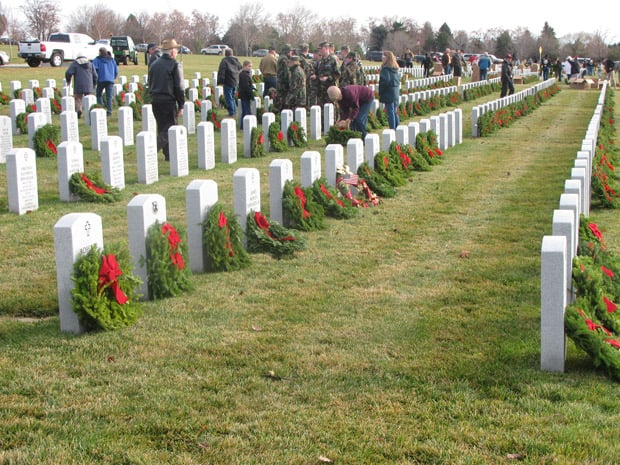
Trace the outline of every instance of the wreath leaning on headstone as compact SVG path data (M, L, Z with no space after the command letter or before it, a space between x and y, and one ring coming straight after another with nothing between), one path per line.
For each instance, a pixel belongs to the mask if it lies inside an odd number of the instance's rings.
M122 195L120 190L105 183L101 180L101 176L96 172L88 176L84 173L80 172L76 172L69 178L69 189L71 193L77 195L82 201L101 203L110 203L120 200Z
M297 122L292 122L289 126L287 133L288 137L292 142L294 146L299 148L302 147L307 147L308 143L305 131L303 127Z
M270 146L270 150L274 152L285 152L288 148L286 137L280 128L280 121L273 121L269 126L269 131L268 133Z
M338 191L333 187L328 185L327 181L323 178L319 178L314 181L312 187L314 196L318 202L323 206L326 216L338 219L345 219L350 218L358 214L359 210L352 206L351 202L346 203L341 199Z
M130 272L131 268L131 258L127 249L119 244L111 244L102 250L94 246L85 254L79 257L74 263L72 278L74 286L71 292L73 311L77 314L80 321L86 329L94 329L113 330L134 324L142 314L142 309L136 301L139 296L138 289L142 281Z
M179 232L170 222L161 223L157 221L147 230L146 242L146 258L140 258L146 262L148 288L154 300L178 295L193 288L190 269L186 266L187 246L184 231Z
M266 153L265 150L265 143L264 136L261 129L257 127L253 127L251 131L251 158L257 158L264 157Z
M57 154L57 146L60 142L60 129L52 124L46 124L35 131L33 138L33 145L37 157L55 157Z
M306 246L305 240L297 236L295 232L284 227L276 222L270 222L259 212L251 211L247 217L247 226L246 231L248 251L260 253L263 252L269 254L276 259L291 258L295 252L305 250Z
M203 243L206 251L207 259L207 268L212 271L232 271L241 269L247 267L250 263L250 259L246 250L244 249L242 240L243 234L240 224L234 215L227 215L221 205L216 203L210 210L203 224Z
M283 214L285 226L304 231L320 230L325 228L324 218L325 213L322 205L314 199L314 195L312 189L303 189L299 184L292 180L288 180L284 185L282 197Z

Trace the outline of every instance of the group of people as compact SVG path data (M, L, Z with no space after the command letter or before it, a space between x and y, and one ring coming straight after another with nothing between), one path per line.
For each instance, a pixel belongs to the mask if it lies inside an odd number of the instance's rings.
M99 54L92 62L82 55L77 57L70 65L65 73L65 78L69 86L73 80L74 91L75 107L79 119L81 117L83 108L82 101L84 96L96 93L97 104L104 106L104 92L105 94L105 105L108 117L112 114L112 103L113 85L115 80L118 75L118 66L114 58L107 48L101 47L99 50Z

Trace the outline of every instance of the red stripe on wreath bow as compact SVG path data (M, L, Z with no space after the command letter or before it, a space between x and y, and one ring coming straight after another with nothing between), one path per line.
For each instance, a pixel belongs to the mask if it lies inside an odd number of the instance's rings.
M177 268L179 271L185 267L184 259L178 249L181 239L177 231L172 224L168 223L163 223L161 230L163 235L167 237L169 245L170 253L169 255L172 262Z
M269 229L270 225L266 217L259 212L254 212L254 219L258 227L265 232L266 235L275 241L279 240L280 241L293 241L296 239L289 235L289 236L278 238L273 235Z
M614 313L617 309L617 305L609 299L608 298L604 296L603 299L607 309L608 314L609 313Z
M218 225L220 229L225 228L226 238L227 244L226 242L225 248L229 250L228 256L234 256L234 252L231 241L230 237L230 233L225 213L222 210L219 215L218 221Z
M270 238L274 239L274 237L270 231L269 230L269 225L270 227L268 220L259 212L255 212L254 215L254 219L258 227L266 233Z
M46 143L46 146L51 150L54 155L57 155L57 148L56 146L51 139L48 139Z
M98 280L99 286L98 288L101 293L102 288L110 285L116 301L121 305L125 304L129 300L120 287L117 278L123 274L114 254L102 255L102 263L100 267Z
M105 189L97 187L93 182L93 181L88 178L83 172L81 176L82 181L84 182L88 189L89 189L93 191L99 195L101 195L107 192Z
M310 212L306 210L306 203L307 201L304 193L301 188L297 186L294 190L294 194L297 196L300 201L301 206L302 210L302 218L304 219L312 215L311 214Z

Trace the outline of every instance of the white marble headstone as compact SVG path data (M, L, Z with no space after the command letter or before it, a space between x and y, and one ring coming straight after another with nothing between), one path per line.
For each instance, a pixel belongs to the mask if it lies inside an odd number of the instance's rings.
M38 193L38 188L36 164L36 156L34 150L27 148L16 148L9 151L6 156L6 166L7 188L9 211L20 215L37 210L39 206Z
M233 199L234 211L244 232L246 230L247 216L251 211L260 212L261 208L260 189L260 177L258 169L254 168L241 168L236 170L233 176Z
M286 182L293 179L293 168L291 160L287 159L273 159L269 166L269 181L270 215L270 219L283 225L283 210L282 201L284 186Z
M170 156L170 175L178 177L187 176L189 173L187 134L185 126L175 125L168 129L168 133Z
M198 166L200 169L209 170L215 168L215 150L214 127L212 122L201 121L197 127L197 146Z
M74 287L74 283L72 279L74 262L82 255L86 254L93 246L102 249L103 245L102 220L100 216L94 213L70 213L63 216L54 226L54 242L56 262L56 271L58 295L60 322L60 331L78 334L85 331L77 315L73 310L73 306L71 292Z
M77 201L80 197L71 193L69 189L69 180L74 173L80 173L84 172L83 148L81 143L74 141L63 141L58 146L58 176L59 196L60 200L64 202Z
M138 183L143 184L151 184L158 181L158 160L156 134L150 131L141 131L136 138L137 160Z

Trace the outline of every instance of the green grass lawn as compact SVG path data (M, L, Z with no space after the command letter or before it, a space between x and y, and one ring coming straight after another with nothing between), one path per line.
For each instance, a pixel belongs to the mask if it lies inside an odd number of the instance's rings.
M218 182L220 202L232 209L232 173L241 166L260 169L263 211L268 212L268 165L273 158L292 158L297 179L301 149L260 159L240 159L233 167L217 163L215 171L198 171L194 158L188 178L170 178L162 161L157 185L135 185L135 148L126 149L127 190L117 205L59 204L54 160L38 160L40 209L21 218L7 212L5 167L0 165L0 231L3 255L0 267L0 349L0 464L315 464L326 458L342 464L609 464L617 460L618 386L592 367L586 355L569 343L566 374L540 372L540 246L543 235L551 233L551 220L595 106L598 92L565 89L528 117L488 138L471 139L469 119L472 103L463 105L465 141L445 153L445 162L429 172L416 172L397 195L347 221L329 220L325 231L303 233L309 248L294 259L277 261L263 255L252 255L252 266L239 272L194 275L195 291L178 298L144 303L144 315L135 326L119 331L76 336L60 333L56 299L52 227L61 216L72 211L93 211L103 217L104 241L126 240L126 205L135 192L164 194L170 222L185 223L184 189L192 179L207 178ZM617 245L620 223L617 213L593 211L590 216L602 226L610 247ZM98 168L98 155L86 149L87 170ZM205 56L185 57L199 68ZM307 148L324 152L322 143ZM90 135L81 127L85 145ZM1 73L3 88L9 83Z

